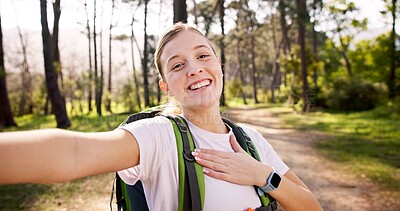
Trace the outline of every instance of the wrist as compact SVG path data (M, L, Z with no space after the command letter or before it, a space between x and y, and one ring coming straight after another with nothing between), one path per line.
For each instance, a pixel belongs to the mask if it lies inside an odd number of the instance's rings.
M281 175L272 167L272 172L268 174L267 181L266 179L266 184L263 186L259 186L260 189L266 193L272 192L272 191L276 190L279 186L282 179Z
M266 164L262 164L262 168L260 168L261 170L259 174L258 175L257 173L258 177L256 185L259 187L261 187L266 186L269 175L273 172L273 168L270 166Z

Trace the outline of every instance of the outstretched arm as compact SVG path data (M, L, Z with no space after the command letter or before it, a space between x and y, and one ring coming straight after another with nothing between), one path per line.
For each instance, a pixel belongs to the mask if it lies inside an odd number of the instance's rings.
M268 177L272 171L272 167L266 164L259 162L246 153L240 146L232 134L230 141L235 153L216 151L218 150L204 149L196 150L194 154L196 161L204 167L205 174L212 177L234 183L244 185L255 185L261 187L265 185ZM322 209L319 203L308 188L290 169L284 176L283 174L279 187L275 190L268 193L276 199L285 210L322 210ZM257 171L257 175L253 173Z
M139 148L136 139L127 131L120 129L108 132L89 133L75 132L58 129L48 129L31 131L0 133L0 184L23 183L47 183L62 182L96 174L120 170L134 166L139 163Z

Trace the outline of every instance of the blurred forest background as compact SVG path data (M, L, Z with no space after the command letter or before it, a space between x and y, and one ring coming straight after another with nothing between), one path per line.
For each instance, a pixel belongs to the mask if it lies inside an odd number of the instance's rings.
M338 163L342 169L356 175L360 181L367 178L380 188L395 194L390 197L377 197L389 211L388 198L398 201L400 194L400 65L399 13L400 3L396 0L210 0L56 0L50 1L0 0L0 131L8 131L56 127L87 132L113 130L128 114L167 102L158 86L158 74L153 64L153 57L157 40L164 29L179 21L186 22L202 31L212 42L223 65L224 77L224 90L220 104L226 108L245 104L257 109L265 109L285 122L284 128L292 127L311 139L310 131L320 131L328 135L313 142L320 155ZM79 210L81 204L100 204L95 198L101 194L102 207L93 209L102 209L109 198L113 174L106 174L55 185L0 185L0 209L9 210L17 209L50 210L66 206L68 210ZM329 206L334 203L324 198L319 198L329 211ZM399 210L397 203L392 210Z
M157 39L163 29L181 20L197 27L213 42L223 65L225 86L221 104L228 105L234 103L282 103L304 112L319 110L325 108L348 111L373 109L378 106L387 106L395 113L399 113L400 103L399 57L400 45L399 36L396 32L400 3L396 0L382 0L380 13L383 29L374 34L368 28L368 15L363 17L355 3L349 0L295 0L239 0L235 1L213 0L198 1L174 0L140 0L130 1L126 0L78 1L66 3L65 9L78 11L74 17L64 16L62 0L47 1L41 0L37 8L30 8L40 19L41 30L34 31L21 27L19 23L26 19L34 19L18 10L18 6L27 1L15 0L2 0L2 10L14 15L15 28L4 30L0 37L2 41L0 59L0 117L1 127L17 126L14 117L30 114L54 114L59 128L68 128L71 124L69 118L74 115L89 115L94 113L100 116L112 113L132 112L162 103L162 95L158 86L158 76L153 64L153 56ZM77 30L60 30L67 19L75 24ZM356 38L366 31L370 33L368 39Z

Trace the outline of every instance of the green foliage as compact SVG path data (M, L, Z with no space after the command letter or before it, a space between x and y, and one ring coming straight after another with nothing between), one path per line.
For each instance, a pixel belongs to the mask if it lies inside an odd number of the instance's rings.
M226 97L230 103L229 105L238 105L238 104L239 100L241 103L239 103L239 104L244 103L243 100L243 95L244 95L246 99L251 98L252 98L252 91L251 93L252 88L251 85L249 85L243 86L243 85L240 80L234 79L236 80L230 80L225 82L226 84Z
M353 65L356 74L360 77L364 79L369 80L373 82L386 82L387 80L390 67L391 58L388 56L390 52L390 45L389 34L384 34L373 40L363 40L359 42L355 45L355 49L349 52L349 57Z
M381 93L374 85L369 82L359 79L355 78L351 80L347 80L339 79L337 81L333 82L333 86L329 94L327 103L330 108L342 110L366 110L374 108L379 104L381 97L380 95Z

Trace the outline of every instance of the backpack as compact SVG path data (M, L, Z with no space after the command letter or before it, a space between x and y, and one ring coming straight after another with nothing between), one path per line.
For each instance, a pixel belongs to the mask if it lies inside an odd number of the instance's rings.
M195 147L190 131L185 119L179 116L166 116L172 123L177 144L178 158L179 186L178 207L178 211L188 210L199 211L203 209L204 199L204 174L200 165L196 163L194 158L191 153ZM129 185L123 182L117 172L116 174L111 194L110 207L112 211L112 204L115 185L116 199L118 210L129 211L145 211L149 210L141 181L137 181L134 185ZM246 151L254 158L260 161L259 155L252 141L242 128L225 118L222 118L224 122L231 127L236 138L241 147ZM255 190L260 198L262 206L256 209L260 211L272 211L277 209L278 205L275 199L265 193L258 187L254 186ZM120 126L142 119L153 118L161 113L160 107L154 107L146 110L139 113L133 114L120 124Z

